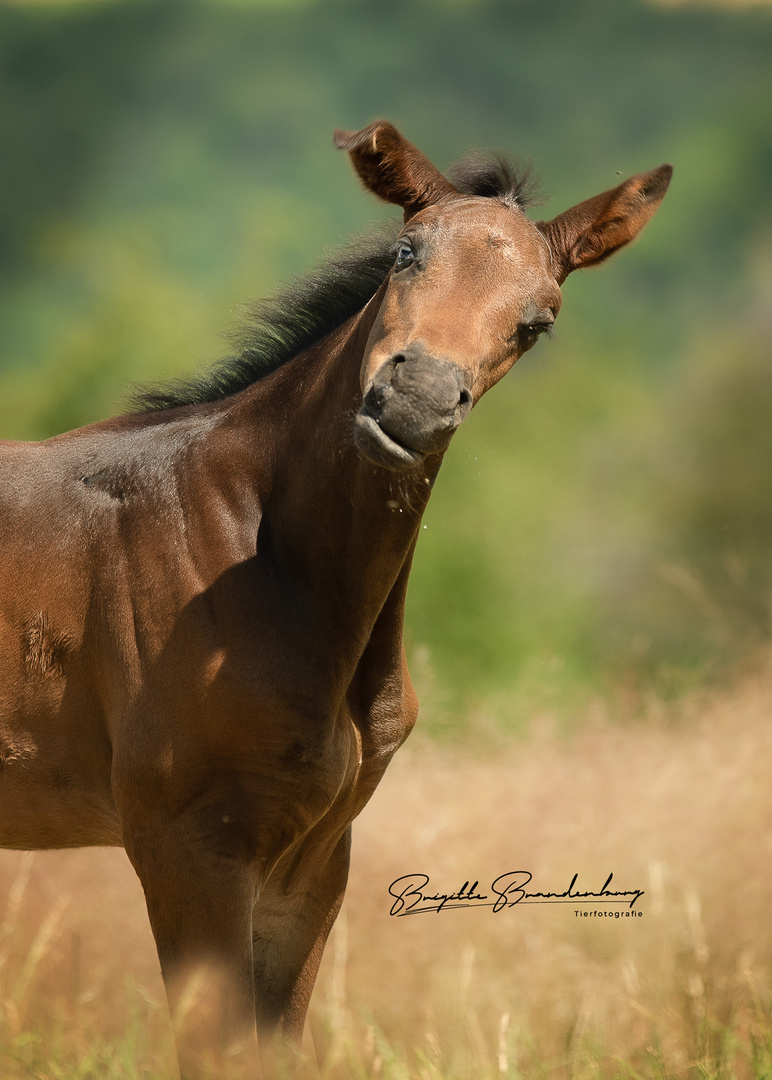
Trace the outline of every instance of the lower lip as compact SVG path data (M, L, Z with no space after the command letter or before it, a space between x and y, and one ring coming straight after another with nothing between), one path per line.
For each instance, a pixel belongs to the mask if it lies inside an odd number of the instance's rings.
M363 413L359 413L356 418L354 430L356 444L366 457L375 464L397 470L412 467L420 463L425 457L424 453L402 446L384 432L373 418Z

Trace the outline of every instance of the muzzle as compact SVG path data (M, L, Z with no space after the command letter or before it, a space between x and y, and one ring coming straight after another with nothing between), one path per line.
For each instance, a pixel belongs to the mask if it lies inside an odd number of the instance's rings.
M428 455L444 452L454 432L468 414L473 404L468 373L451 361L430 356L419 342L396 354L383 363L365 392L362 405L355 422L355 441L365 456L375 464L398 470L416 465Z

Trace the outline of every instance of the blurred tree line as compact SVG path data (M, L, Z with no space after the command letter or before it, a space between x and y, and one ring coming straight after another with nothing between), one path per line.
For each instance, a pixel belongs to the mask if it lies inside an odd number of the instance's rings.
M672 190L638 245L603 270L570 278L555 340L541 343L478 408L454 442L428 512L411 587L408 635L419 683L433 682L428 712L435 721L480 708L514 722L534 705L572 702L587 689L623 685L672 693L696 679L718 678L769 641L772 591L772 371L770 360L772 277L772 18L768 9L669 8L632 0L414 0L162 0L0 4L0 421L4 437L41 438L115 412L134 381L157 380L211 361L228 349L217 337L238 318L234 306L313 266L330 246L388 213L358 188L344 158L330 146L333 127L358 128L379 115L391 119L442 168L473 148L493 148L535 161L547 197L535 216L545 217L667 159L676 166Z

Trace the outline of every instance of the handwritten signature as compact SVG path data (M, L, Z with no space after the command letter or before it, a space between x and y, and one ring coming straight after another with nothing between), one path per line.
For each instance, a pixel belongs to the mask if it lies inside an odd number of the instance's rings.
M624 905L632 909L640 897L644 894L644 890L610 890L613 874L609 874L600 891L581 891L575 888L579 874L574 874L567 889L561 892L527 892L526 888L534 877L529 871L511 871L497 877L491 884L489 893L480 893L478 879L471 883L467 880L455 893L430 893L426 891L430 878L425 874L407 874L393 881L387 890L394 899L389 914L398 917L415 914L470 907L490 907L494 913L522 904L599 903Z

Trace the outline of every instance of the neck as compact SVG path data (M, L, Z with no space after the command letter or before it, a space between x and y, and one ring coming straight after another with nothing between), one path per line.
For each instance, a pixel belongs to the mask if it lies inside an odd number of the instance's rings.
M360 372L367 340L382 297L379 292L362 312L317 345L283 366L244 396L245 418L258 439L266 429L266 416L273 418L267 438L276 440L269 482L263 477L261 536L280 570L297 581L305 583L320 601L346 613L366 636L396 585L404 597L409 563L441 455L435 455L410 473L395 473L367 462L353 443L353 418L361 403Z

